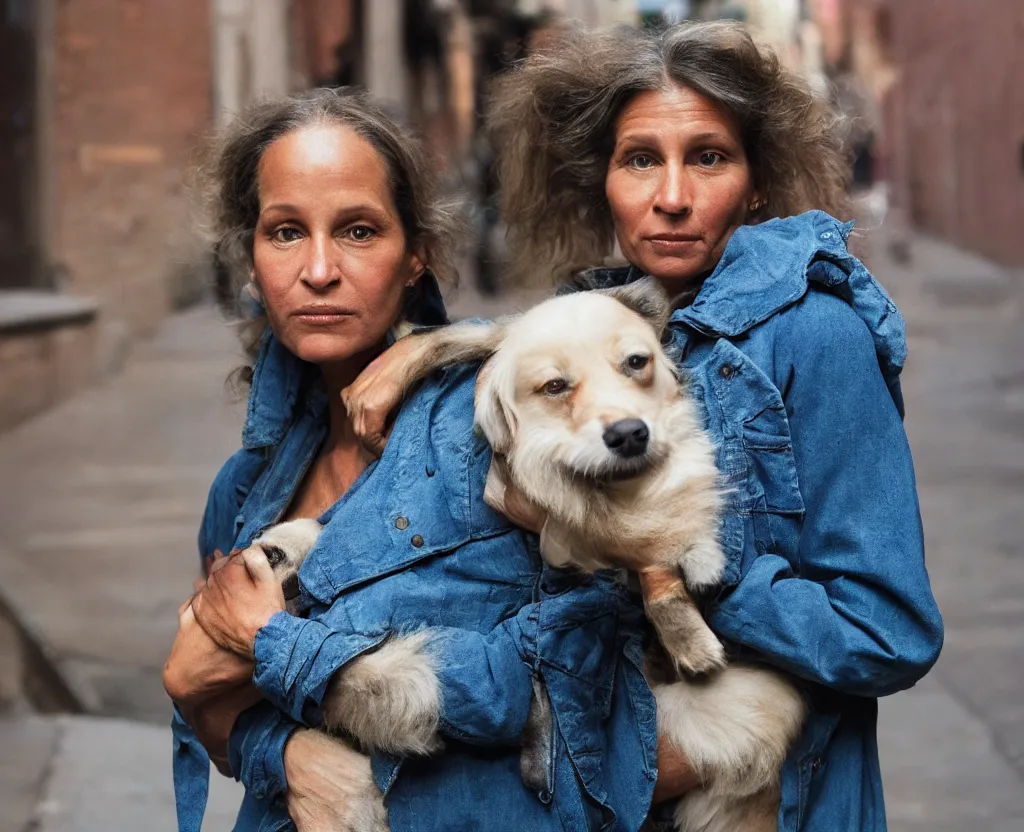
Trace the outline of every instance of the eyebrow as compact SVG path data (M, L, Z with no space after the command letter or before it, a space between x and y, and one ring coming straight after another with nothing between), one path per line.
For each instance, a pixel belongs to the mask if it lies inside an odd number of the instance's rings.
M656 144L659 140L658 135L647 133L627 133L621 138L617 144L629 142L640 144ZM729 142L733 141L727 134L720 131L705 131L687 137L687 141L716 141Z
M378 206L368 203L362 203L345 207L338 212L338 216L353 216L361 214L368 214L377 218L388 212L382 206ZM301 213L302 209L295 205L288 203L272 203L260 209L260 216L270 212L293 213Z

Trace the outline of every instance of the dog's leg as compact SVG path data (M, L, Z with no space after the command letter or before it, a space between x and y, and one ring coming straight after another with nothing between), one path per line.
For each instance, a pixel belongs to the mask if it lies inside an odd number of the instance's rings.
M300 832L388 832L387 810L373 776L369 757L355 751L342 741L311 730L298 730L289 742L288 753L294 756L300 770L290 777L286 799L288 812Z
M684 754L701 781L705 792L724 801L734 801L777 788L781 767L792 744L800 732L806 710L805 703L794 685L782 674L766 668L734 664L710 676L653 686L658 706L658 730Z
M639 573L646 612L677 672L683 675L698 675L723 668L727 663L724 648L707 624L675 569L666 567L651 567Z
M487 323L464 322L408 335L396 344L394 353L386 352L363 371L353 384L343 390L341 395L350 420L360 440L378 452L382 452L386 438L387 416L394 411L411 388L437 370L451 365L486 359L497 350L504 336L506 319Z
M350 661L332 677L322 704L324 724L328 730L342 731L356 739L364 748L396 754L430 754L444 747L438 733L442 704L440 686L430 649L431 631L421 631L409 635L392 637L377 649Z
M771 787L752 795L734 800L724 800L722 796L699 789L691 791L675 806L674 819L676 832L777 832L780 797L778 787Z

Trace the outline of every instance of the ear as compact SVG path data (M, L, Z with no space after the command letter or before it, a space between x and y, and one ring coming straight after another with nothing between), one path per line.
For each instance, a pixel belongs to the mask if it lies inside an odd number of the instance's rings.
M507 454L511 448L515 437L516 420L499 393L499 377L494 370L495 363L493 357L483 365L478 373L475 391L475 422L496 454Z
M409 263L410 267L411 275L405 286L409 287L415 286L423 275L426 269L423 252L415 251L411 254Z
M629 284L600 291L616 300L645 319L660 336L667 324L671 313L671 303L669 297L657 280L651 277L645 277Z

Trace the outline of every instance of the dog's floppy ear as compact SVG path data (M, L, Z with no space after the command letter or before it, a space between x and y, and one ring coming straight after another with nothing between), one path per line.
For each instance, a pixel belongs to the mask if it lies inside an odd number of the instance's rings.
M491 357L481 368L478 374L475 390L475 421L495 453L506 454L511 449L517 427L515 417L508 409L499 392L500 376L494 372L495 358Z
M667 324L671 313L671 300L655 278L645 277L641 279L625 285L599 291L615 299L645 319L655 330L660 335Z

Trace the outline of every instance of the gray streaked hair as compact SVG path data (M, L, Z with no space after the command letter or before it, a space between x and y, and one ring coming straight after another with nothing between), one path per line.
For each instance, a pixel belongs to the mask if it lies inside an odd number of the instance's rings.
M591 32L568 26L550 35L543 47L497 81L493 90L489 123L497 153L503 213L509 225L513 277L523 280L546 278L561 279L575 271L600 264L614 249L614 230L604 188L608 164L614 145L614 122L624 106L639 92L680 84L708 98L734 120L764 203L751 222L821 209L845 220L852 214L847 194L849 167L843 146L843 122L823 97L816 95L802 77L784 68L773 51L756 43L740 23L686 23L661 30L616 29Z
M422 142L383 110L363 91L345 87L334 89L321 88L285 97L261 100L249 106L213 138L206 149L205 162L192 172L191 182L201 214L200 225L223 269L231 276L233 299L248 280L253 264L253 242L259 215L259 168L264 152L278 139L299 129L327 124L347 126L373 146L385 164L394 203L408 246L420 253L425 264L441 283L456 284L458 275L454 255L463 220L453 204L442 199L435 160L431 159ZM266 323L261 319L243 327L242 340L248 354L253 357ZM243 367L238 376L243 383L247 374Z

